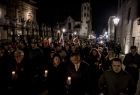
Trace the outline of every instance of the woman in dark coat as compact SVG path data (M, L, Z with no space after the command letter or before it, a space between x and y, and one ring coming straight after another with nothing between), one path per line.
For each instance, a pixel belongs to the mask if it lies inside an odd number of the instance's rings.
M101 55L97 49L96 48L92 48L89 55L89 62L88 63L90 64L89 69L89 75L88 82L89 90L88 88L89 92L89 95L98 95L98 90L99 92L98 87L98 80L103 71L101 65Z
M52 61L48 68L48 78L47 76L48 80L48 95L65 95L65 76L66 68L64 64L62 62L60 55L56 54L55 54L52 59Z
M9 83L13 89L12 91L14 94L15 95L23 95L27 94L27 89L29 85L27 87L28 81L27 82L28 78L28 69L26 68L27 66L27 60L24 59L24 52L20 50L16 50L14 53L14 55L12 59L8 61L10 62L7 64L8 72L9 79L12 81L9 81ZM12 94L7 94L10 95ZM11 93L10 91L9 93Z

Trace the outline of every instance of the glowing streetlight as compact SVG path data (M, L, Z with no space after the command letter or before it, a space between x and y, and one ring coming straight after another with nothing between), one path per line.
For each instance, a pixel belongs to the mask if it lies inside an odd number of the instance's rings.
M77 32L74 32L74 35L77 35Z
M98 43L103 44L104 42L102 40Z
M116 42L116 34L117 30L116 29L118 24L120 20L118 17L114 17L113 21L115 26L114 36L115 44Z
M67 31L66 30L64 27L62 30L63 33Z
M109 33L105 32L104 35L107 35Z
M114 24L117 25L118 25L118 24L120 20L118 17L115 17L113 20Z

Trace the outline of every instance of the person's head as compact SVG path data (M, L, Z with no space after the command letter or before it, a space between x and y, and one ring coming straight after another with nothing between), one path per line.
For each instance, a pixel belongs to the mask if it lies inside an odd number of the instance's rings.
M66 46L65 44L65 50L67 50L67 52L70 48L71 47L67 44Z
M119 73L122 69L122 63L121 59L117 58L113 58L111 61L112 70L116 73Z
M54 66L55 65L59 65L61 62L62 61L60 55L58 54L54 54L53 58L52 58Z
M56 52L53 50L50 52L50 58L54 58L52 57L54 56Z
M62 50L62 47L60 45L56 45L55 48L56 52L58 52Z
M22 60L24 57L24 52L20 50L16 50L14 53L15 59L20 60Z
M76 51L76 46L74 45L72 45L71 48L72 53L75 53Z
M26 47L25 43L21 42L20 44L20 48L23 49Z
M137 47L135 46L131 46L130 50L133 55L135 55L137 51Z
M114 53L111 49L109 52L108 50L108 55L109 57L113 57L114 55Z
M80 55L76 53L75 53L70 56L70 60L73 64L77 64L80 63Z
M37 43L33 42L32 41L31 46L33 49L37 47Z
M103 52L103 48L101 47L99 47L98 50L101 54Z
M92 55L98 57L100 57L100 55L99 51L95 48L93 48L90 53Z

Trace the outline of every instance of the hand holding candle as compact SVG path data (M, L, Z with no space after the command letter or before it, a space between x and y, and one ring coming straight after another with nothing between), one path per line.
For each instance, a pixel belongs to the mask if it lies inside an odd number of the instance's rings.
M15 71L12 71L12 75L15 75Z
M16 79L17 77L17 75L15 71L12 71L12 79Z
M67 79L67 84L70 85L71 85L71 77L69 75Z
M47 77L48 73L48 70L45 70L44 72L44 74L45 72L44 77Z

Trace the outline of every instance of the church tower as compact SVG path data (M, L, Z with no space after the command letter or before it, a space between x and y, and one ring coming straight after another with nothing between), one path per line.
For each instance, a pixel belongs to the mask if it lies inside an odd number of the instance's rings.
M81 7L81 27L80 36L83 38L87 38L92 31L92 16L91 9L92 11L91 7L90 0L83 0Z

